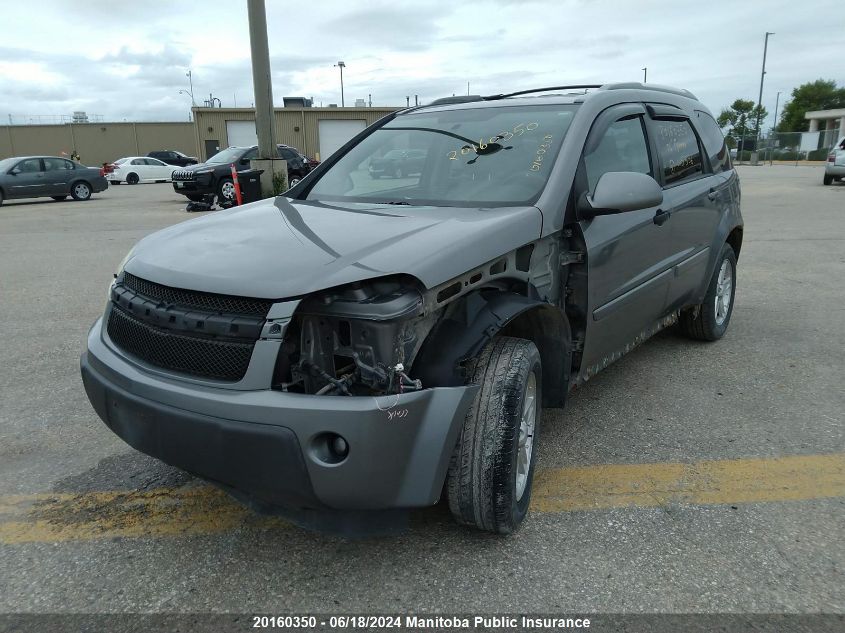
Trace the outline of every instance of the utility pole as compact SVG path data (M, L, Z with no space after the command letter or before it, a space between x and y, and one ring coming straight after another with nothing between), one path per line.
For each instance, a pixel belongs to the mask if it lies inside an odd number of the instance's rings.
M643 70L644 74L643 81L644 84L647 83L647 67L644 67L640 70Z
M408 96L406 96L406 107L410 107L410 97Z
M265 4L263 0L247 0L255 105L256 129L258 140L258 160L253 162L253 168L265 169L261 179L262 195L266 197L273 195L273 181L277 171L287 179L286 162L278 160L274 137L274 114Z
M334 66L339 68L340 70L341 97L341 107L345 107L344 95L343 76L343 70L346 66L343 61L338 61Z
M186 75L189 79L189 93L191 97L192 101L192 106L196 106L196 101L195 103L192 84L192 71L189 69L186 73Z
M776 33L766 32L765 35L763 60L761 74L757 108L756 127L756 134L755 147L754 151L758 153L758 148L760 132L760 115L762 108L762 95L764 82L764 78L766 73L766 67L767 47L769 36Z
M370 94L368 94L368 107L372 108L372 95Z
M774 118L774 124L772 128L773 133L776 133L777 119L779 103L779 97L782 91L777 91L776 102ZM769 155L770 163L770 167L773 163L772 150L771 143L770 142L770 151Z

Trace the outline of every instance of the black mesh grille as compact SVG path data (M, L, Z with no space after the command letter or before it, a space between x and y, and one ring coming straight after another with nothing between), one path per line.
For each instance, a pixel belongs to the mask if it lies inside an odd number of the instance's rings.
M139 278L129 273L124 273L123 285L132 290L151 299L169 304L174 304L202 310L266 317L273 302L269 300L205 293L168 287Z
M170 370L226 381L237 381L244 378L255 343L234 342L179 335L141 322L113 305L106 329L113 342L127 352L155 366Z

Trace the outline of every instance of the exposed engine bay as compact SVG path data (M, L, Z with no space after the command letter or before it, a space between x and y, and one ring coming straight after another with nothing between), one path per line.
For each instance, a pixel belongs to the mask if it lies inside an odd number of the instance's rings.
M422 389L421 382L410 377L406 371L435 320L424 315L423 292L405 278L399 277L356 283L309 297L302 301L287 331L274 374L273 387L283 391L321 395L376 395L395 394Z

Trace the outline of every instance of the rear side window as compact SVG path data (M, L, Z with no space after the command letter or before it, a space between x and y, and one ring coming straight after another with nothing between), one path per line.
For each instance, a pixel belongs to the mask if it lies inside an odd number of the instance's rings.
M637 116L619 120L610 125L595 150L584 157L589 190L594 193L595 187L602 175L608 172L618 172L622 171L642 173L648 175L652 175L648 151L641 118Z
M689 121L665 120L655 120L652 125L655 132L655 139L666 185L678 184L683 181L697 177L703 173L703 167L701 154L697 139Z
M696 111L696 124L714 173L731 170L730 155L721 130L714 119L707 113L700 111Z

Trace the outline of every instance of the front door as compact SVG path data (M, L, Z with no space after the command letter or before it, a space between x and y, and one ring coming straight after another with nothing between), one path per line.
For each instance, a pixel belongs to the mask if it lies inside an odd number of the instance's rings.
M45 179L45 173L43 170L41 158L30 158L20 162L10 170L10 174L9 197L21 198L48 195L49 191Z
M670 231L661 208L654 207L580 221L586 245L589 273L587 333L582 365L583 370L594 373L623 353L626 347L647 331L664 314L671 275L670 252ZM600 177L607 172L638 172L654 177L655 173L645 130L644 108L638 104L626 104L609 109L597 120L585 146L585 154L579 167L578 194L593 193Z

